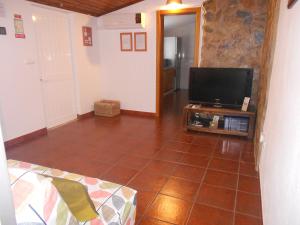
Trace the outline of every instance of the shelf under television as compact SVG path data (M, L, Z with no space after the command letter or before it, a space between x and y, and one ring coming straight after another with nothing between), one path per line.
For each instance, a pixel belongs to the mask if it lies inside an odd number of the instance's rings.
M248 111L244 112L239 109L217 108L200 106L194 108L190 105L188 105L184 107L184 112L183 123L185 130L187 130L199 132L216 133L216 134L233 135L243 137L245 137L249 139L253 139L255 127L256 113L255 109L251 107ZM222 128L217 128L203 127L192 125L190 122L190 117L192 113L203 113L213 115L223 116L236 117L245 117L249 119L249 124L247 132L240 131L234 130L229 130Z
M192 125L188 125L187 128L188 130L201 132L205 132L219 134L224 134L228 135L241 136L246 137L250 134L247 132L238 131L232 130L228 130L219 128L215 128L201 127Z

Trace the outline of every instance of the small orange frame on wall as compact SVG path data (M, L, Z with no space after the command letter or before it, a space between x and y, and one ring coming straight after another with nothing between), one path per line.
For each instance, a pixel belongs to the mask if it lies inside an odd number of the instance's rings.
M132 43L132 33L120 33L120 41L121 51L131 51L133 50Z
M134 35L134 47L135 51L147 51L147 33L145 32L135 32Z
M82 29L83 41L83 45L86 46L91 46L93 45L92 36L92 28L87 26L83 26Z

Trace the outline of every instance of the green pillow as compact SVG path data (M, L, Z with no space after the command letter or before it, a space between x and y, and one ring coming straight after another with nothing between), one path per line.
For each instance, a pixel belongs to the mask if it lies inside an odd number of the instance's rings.
M97 213L94 205L89 196L85 186L78 182L61 178L50 177L53 179L52 182L60 194L62 198L65 202L76 219L81 222L89 221L94 219L98 217L98 213Z

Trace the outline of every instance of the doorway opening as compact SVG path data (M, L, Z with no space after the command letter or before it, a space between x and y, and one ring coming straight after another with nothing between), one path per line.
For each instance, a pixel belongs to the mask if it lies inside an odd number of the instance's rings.
M199 47L200 25L200 8L190 8L186 9L171 11L173 10L163 10L157 12L157 70L156 101L156 113L159 118L165 110L163 109L174 110L182 110L181 105L187 101L187 97L189 82L189 71L191 67L198 67L199 63Z

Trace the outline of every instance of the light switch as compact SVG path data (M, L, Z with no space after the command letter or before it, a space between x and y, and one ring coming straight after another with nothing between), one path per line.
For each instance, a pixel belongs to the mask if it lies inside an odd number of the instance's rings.
M28 60L24 60L24 64L28 65L32 65L36 63L35 62L33 59L26 59Z

